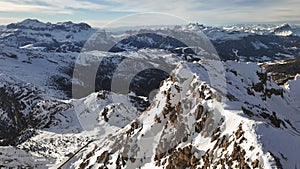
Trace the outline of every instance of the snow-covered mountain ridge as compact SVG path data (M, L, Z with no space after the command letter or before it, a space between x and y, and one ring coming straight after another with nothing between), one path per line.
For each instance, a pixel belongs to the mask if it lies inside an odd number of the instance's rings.
M87 24L83 23L75 24L71 22L66 22L54 24L50 23L43 23L37 20L28 19L18 23L14 23L7 25L5 29L0 32L0 39L1 43L11 46L22 48L37 49L49 51L63 52L66 51L75 51L79 52L86 41L88 37L94 34L96 30L92 28Z
M222 93L210 87L206 82L201 80L202 65L209 66L203 61L199 61L190 72L187 64L179 64L173 75L163 83L150 108L133 121L118 132L98 141L93 142L72 160L73 162L66 165L66 168L102 168L208 168L220 167L237 168L293 168L299 165L297 154L300 142L298 141L300 136L299 129L299 108L295 97L291 95L292 91L286 90L278 86L272 81L266 79L267 75L255 64L229 62L225 64L226 70L226 77L228 84L227 93ZM222 79L221 74L215 73Z
M273 59L297 56L297 35L281 36L272 33L263 34L209 27L193 24L167 29L129 31L122 34L116 34L105 31L98 31L85 24L61 23L56 24L42 23L36 20L26 20L19 23L9 25L1 31L0 62L0 168L150 168L298 168L299 164L300 141L299 72L297 57L279 61ZM218 58L217 52L210 46L195 46L206 42L201 29L217 48L218 53L223 52L224 56L236 55L233 62L224 57ZM290 29L287 24L280 27L275 27L268 32L285 32ZM58 44L53 48L40 46L43 41L46 45ZM91 84L85 79L95 73ZM256 52L262 55L271 55L271 58L256 56ZM70 34L75 38L66 38L65 34ZM275 55L282 50L287 53ZM113 81L117 76L122 81ZM177 35L178 39L166 35ZM118 92L120 86L126 89ZM241 52L250 54L244 57ZM253 62L241 62L249 59ZM63 48L66 44L70 44L67 48ZM272 60L263 64L264 60ZM7 31L12 34L6 36Z
M226 26L218 28L198 26L194 24L194 25L188 27L188 28L196 29L193 27L200 27L201 32L202 31L211 39L221 58L230 59L235 59L245 61L263 62L268 61L282 59L292 56L299 55L299 47L295 41L299 41L299 26L291 26L287 24L279 25L248 25Z
M214 72L216 79L226 80L226 87L225 91L210 86L205 72L214 66L213 61L202 59L198 62L190 63L179 63L169 79L162 84L157 95L148 110L139 113L134 110L129 110L133 107L126 97L115 95L113 101L109 93L94 93L82 99L65 102L58 105L69 105L67 110L57 111L49 119L59 119L54 123L50 123L48 127L41 127L33 130L35 133L16 147L28 153L21 152L17 154L36 160L36 165L26 163L20 159L24 158L16 155L4 159L18 159L3 166L22 166L27 165L41 168L41 160L49 167L61 164L83 147L70 161L63 165L64 168L84 168L90 166L105 166L109 168L124 167L122 168L176 167L182 168L193 167L229 166L236 168L248 167L253 168L261 167L266 168L287 168L298 166L297 154L299 145L299 124L297 120L299 116L298 97L292 93L299 90L296 84L291 83L290 89L285 89L274 82L254 63L223 62L225 70L225 75L221 72ZM8 149L2 152L11 153ZM115 102L118 97L119 102Z
M243 25L216 27L206 26L199 24L187 24L189 25L177 26L173 28L161 28L164 30L202 32L211 40L222 59L229 60L227 59L234 60L238 59L248 61L269 61L275 59L282 59L296 55L299 55L300 41L299 33L300 28L296 25L291 26L287 24L279 25ZM28 19L21 22L7 25L4 29L0 30L0 42L3 44L20 48L39 50L50 52L79 52L83 50L103 50L107 51L112 48L115 44L121 41L129 33L135 32L135 30L130 30L124 33L109 32L109 29L105 30L99 30L92 28L88 24L82 23L77 24L70 22L65 22L53 24L51 23L43 23L37 20ZM148 28L144 30L152 31L153 29ZM149 35L150 38L156 38ZM168 46L163 47L168 49ZM146 40L144 43L147 44Z

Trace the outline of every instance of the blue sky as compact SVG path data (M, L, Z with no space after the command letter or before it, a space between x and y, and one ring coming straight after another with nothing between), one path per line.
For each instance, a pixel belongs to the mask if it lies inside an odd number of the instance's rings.
M87 1L77 0L0 0L0 25L21 21L28 18L34 18L46 22L74 21L75 22L86 22L96 27L113 27L122 26L145 25L170 24L181 24L187 22L195 22L212 25L236 24L245 23L300 23L300 0L186 0L182 1L168 0L140 0L136 1L132 0L89 0Z

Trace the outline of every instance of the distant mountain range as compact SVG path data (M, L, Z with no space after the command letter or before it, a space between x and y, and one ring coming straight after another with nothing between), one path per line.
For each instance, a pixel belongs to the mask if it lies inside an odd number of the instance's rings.
M299 55L300 42L299 33L300 28L296 26L292 26L285 24L278 26L251 26L213 27L209 27L198 24L191 24L184 26L175 26L175 28L165 28L171 31L185 31L202 32L211 40L222 59L253 61L267 61L275 59L282 59L291 56ZM37 49L48 52L79 52L86 49L91 50L97 49L107 51L120 41L125 42L124 37L131 31L120 34L116 34L108 31L92 29L88 24L83 23L75 24L71 22L67 22L54 24L48 23L43 23L37 20L28 19L21 22L10 24L0 31L0 42L3 44L20 48ZM144 44L143 48L152 47L148 42L143 42L139 41L131 44ZM149 34L144 36L158 40L154 35ZM167 43L165 47L161 46L160 48L170 48ZM178 47L178 44L173 44L173 48ZM134 41L131 37L127 41ZM137 32L137 30L132 30L131 33ZM132 48L137 46L132 46Z

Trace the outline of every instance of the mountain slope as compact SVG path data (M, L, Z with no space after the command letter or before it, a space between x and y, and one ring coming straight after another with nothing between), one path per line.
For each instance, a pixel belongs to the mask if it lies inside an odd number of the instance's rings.
M260 69L257 65L231 62L226 64L227 71L226 76L229 83L226 94L216 90L201 80L201 74L205 61L194 67L191 71L186 64L180 65L173 73L172 77L165 81L160 88L160 90L150 108L138 118L116 133L100 141L96 141L83 150L66 168L86 168L90 167L119 168L195 168L200 167L207 168L224 166L235 168L292 168L299 166L297 155L299 144L299 124L296 120L300 117L298 105L288 101L294 99L287 91L278 86L272 81L265 79L265 73L259 73ZM285 145L281 143L287 143L292 146ZM222 74L216 73L220 78ZM258 84L263 88L257 88Z

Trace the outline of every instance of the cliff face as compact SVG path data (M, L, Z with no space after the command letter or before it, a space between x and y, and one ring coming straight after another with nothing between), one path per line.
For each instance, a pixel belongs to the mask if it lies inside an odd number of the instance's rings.
M272 77L272 78L277 84L282 85L283 85L290 80L296 79L295 78L295 77L300 71L300 58L298 57L294 58L292 58L283 60L279 60L265 63L261 65Z

